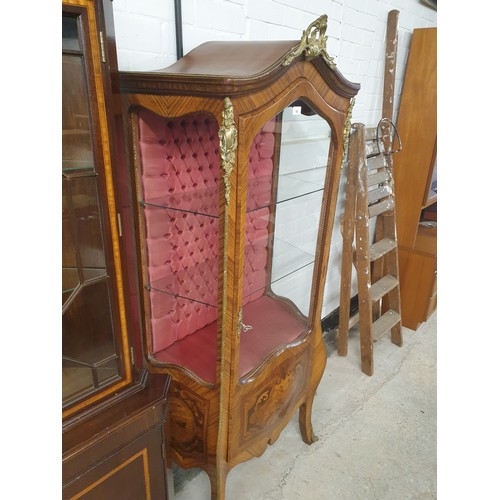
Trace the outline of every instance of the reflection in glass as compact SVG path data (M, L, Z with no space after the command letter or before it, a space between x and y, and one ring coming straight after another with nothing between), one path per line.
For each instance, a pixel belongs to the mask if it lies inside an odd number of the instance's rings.
M244 376L256 368L275 350L281 346L295 342L309 327L309 310L314 266L323 192L330 144L330 128L326 121L307 108L308 113L303 115L300 105L288 108L265 125L256 137L248 158L248 178L247 207L242 319L244 324L252 327L250 331L240 333L240 357L239 376ZM250 186L260 185L259 192L253 191Z
M297 111L301 106L287 107L283 112L279 168L282 175L300 182L314 184L323 188L325 179L330 143L330 128L327 122L308 107L305 114ZM304 316L309 316L309 311L313 264L317 242L323 193L322 190L311 191L306 195L276 207L274 239L284 241L297 250L313 256L309 268L295 277L290 276L288 286L282 282L272 286L273 292L292 300ZM278 266L282 258L278 252L273 255L272 267Z

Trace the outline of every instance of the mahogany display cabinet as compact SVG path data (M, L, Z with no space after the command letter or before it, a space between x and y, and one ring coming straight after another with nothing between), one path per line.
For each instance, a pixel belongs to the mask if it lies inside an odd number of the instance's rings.
M118 157L115 129L120 117L114 110L110 73L116 65L113 37L112 10L110 1L64 0L62 4L62 460L63 498L167 499L169 482L165 461L167 436L164 430L169 376L152 376L142 365L138 316L132 293L137 266L134 255L132 228L122 227L121 215L130 203L117 178L122 177Z
M166 373L172 377L169 396L173 459L183 468L200 467L210 476L212 498L224 498L226 476L233 466L263 453L268 445L273 443L298 409L302 439L310 445L314 440L311 417L313 398L325 367L326 353L321 331L320 316L342 160L350 126L350 114L359 85L346 81L326 51L326 16L322 16L305 30L301 41L215 42L204 43L166 69L148 72L119 72L119 85L128 132L128 156L135 179L137 247L140 258L144 341L148 368L152 373Z

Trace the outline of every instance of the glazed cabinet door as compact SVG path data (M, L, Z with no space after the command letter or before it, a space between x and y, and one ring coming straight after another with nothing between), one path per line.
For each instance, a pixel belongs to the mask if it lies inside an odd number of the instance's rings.
M304 101L296 101L266 123L254 138L248 154L246 174L247 180L242 295L239 329L239 358L238 375L241 381L252 377L253 373L273 354L304 339L313 327L312 297L315 293L314 281L316 250L321 222L322 207L330 144L330 125Z
M242 139L238 146L238 185L246 186L238 201L237 214L245 223L236 235L238 287L242 294L238 296L238 309L233 377L229 406L231 412L228 445L230 461L237 463L262 453L269 443L273 443L298 409L302 439L309 444L315 440L311 422L312 401L326 362L326 353L321 330L321 307L342 153L340 140L343 124L320 99L315 107L315 93L302 97L298 90L282 101L262 105L259 113L242 114L238 117L239 135ZM234 106L246 107L243 99ZM273 116L273 111L282 108Z
M97 25L97 9L94 1L87 0L63 1L62 24L62 269L62 393L63 416L68 416L131 382L131 367L126 327L120 258L119 236L114 197L102 62L104 54Z

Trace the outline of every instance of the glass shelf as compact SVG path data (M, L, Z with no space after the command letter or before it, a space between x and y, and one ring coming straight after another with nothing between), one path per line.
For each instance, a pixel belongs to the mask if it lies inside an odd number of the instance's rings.
M216 259L210 259L207 261L196 264L186 269L182 270L158 280L156 280L146 285L146 289L162 292L175 297L186 299L213 307L217 307L217 270L218 264Z
M207 188L203 188L183 191L182 193L174 193L144 201L140 201L141 206L147 206L191 213L197 215L202 215L217 218L219 214L218 197L218 186L214 186Z
M261 208L268 207L274 204L279 204L323 190L324 185L322 180L317 181L315 177L311 176L310 181L300 177L299 173L291 173L278 176L278 186L276 196L276 202L272 203L271 196L272 176L258 177L248 180L247 197L247 212L255 211Z
M217 307L217 275L218 261L214 258L191 266L163 278L151 282L145 285L145 289L157 291L179 298L186 299L212 307ZM314 263L314 256L282 240L274 239L273 252L276 261L271 272L262 280L251 282L244 279L243 292L243 300L260 293L264 289L297 272ZM268 239L267 234L265 237L252 240L252 244L245 247L245 253L251 252L253 247L258 247L263 241Z
M314 263L314 255L310 254L283 240L274 237L272 250L273 258L273 263L270 272L264 270L264 275L256 269L251 268L252 264L248 264L250 268L245 267L243 289L243 301L253 300L262 294L265 289L296 273L310 266ZM254 250L261 248L268 240L267 233L264 237L252 239L251 243L246 245L245 250L245 263L250 262L258 263L258 259L252 254ZM251 280L247 279L251 276Z
M219 216L218 193L218 186L213 186L209 188L191 190L180 193L174 193L160 197L139 202L141 206L148 206L179 211L216 218ZM311 170L278 176L278 186L275 205L324 190L323 189L325 167ZM247 213L273 205L271 198L272 176L262 176L249 179L247 189Z

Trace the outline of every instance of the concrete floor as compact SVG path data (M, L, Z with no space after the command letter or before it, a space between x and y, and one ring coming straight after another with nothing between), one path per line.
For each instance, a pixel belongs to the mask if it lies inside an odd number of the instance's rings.
M319 440L310 446L304 444L300 436L297 414L292 419L275 444L267 449L264 455L237 466L228 475L226 494L227 500L374 500L433 499L437 497L436 477L437 473L436 444L437 414L436 367L437 323L435 314L415 332L404 328L404 345L401 349L391 343L388 334L374 345L375 373L369 378L360 371L358 330L353 327L349 342L349 354L345 359L338 356L332 343L327 336L328 358L326 368L313 405L313 428ZM203 471L176 471L175 500L206 500L210 498L209 479Z

